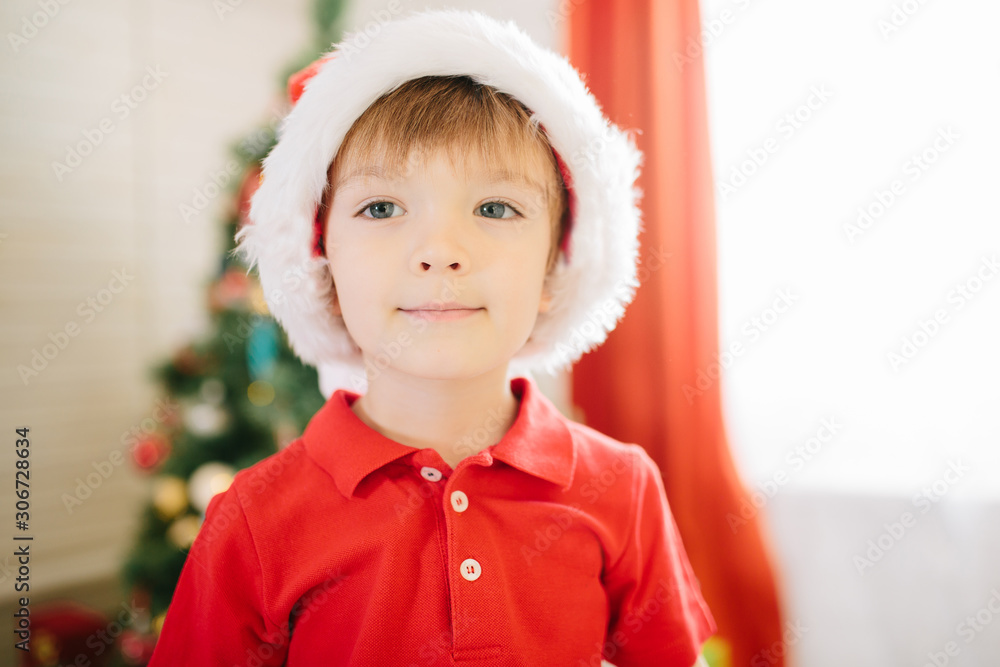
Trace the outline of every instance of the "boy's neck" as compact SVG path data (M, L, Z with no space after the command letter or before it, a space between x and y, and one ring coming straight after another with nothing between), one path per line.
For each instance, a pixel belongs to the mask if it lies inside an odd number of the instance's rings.
M519 410L519 400L511 391L505 366L471 379L453 380L426 379L402 374L383 373L370 383L366 394L359 397L351 406L352 411L368 426L394 441L416 448L431 448L437 451L445 462L453 468L463 459L498 442L514 423Z

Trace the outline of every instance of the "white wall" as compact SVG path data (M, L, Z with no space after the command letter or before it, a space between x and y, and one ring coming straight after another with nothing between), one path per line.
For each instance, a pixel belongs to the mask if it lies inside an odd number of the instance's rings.
M211 3L198 0L95 0L45 3L54 15L47 16L38 0L8 0L0 5L0 224L0 443L13 447L15 426L31 428L30 534L35 536L31 566L31 593L38 595L64 584L116 574L134 532L148 486L134 471L122 435L152 415L154 391L147 372L206 325L205 284L219 263L222 239L219 222L230 196L222 194L189 223L178 212L229 160L227 146L257 129L283 101L276 74L313 38L308 0L234 3L235 9L219 16ZM113 471L71 515L61 500L103 462ZM8 449L0 464L7 497L0 505L0 520L13 532L14 457ZM70 173L56 174L52 162L66 162L67 148L86 141L87 133L98 143ZM0 597L13 596L10 548L0 558ZM22 380L17 367L30 367L34 350L53 356L39 374ZM49 341L69 326L76 334L59 347ZM100 313L85 306L88 298L105 299ZM121 95L135 96L134 110L123 106ZM114 281L116 272L125 272L126 284Z
M469 10L477 10L501 20L513 20L542 46L563 53L564 44L563 29L567 14L572 8L572 3L564 2L565 8L560 10L560 0L450 0L397 0L393 3L386 0L353 0L345 14L343 26L347 32L364 30L369 22L376 21L387 12L388 7L401 9L398 13L388 12L395 16L404 16L410 13L427 9L451 8Z

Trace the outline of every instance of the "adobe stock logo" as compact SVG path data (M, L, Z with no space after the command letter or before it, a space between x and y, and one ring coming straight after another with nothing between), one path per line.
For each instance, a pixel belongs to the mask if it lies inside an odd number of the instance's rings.
M711 18L703 17L701 22L703 27L697 39L693 36L688 36L684 50L675 52L672 58L679 73L687 66L703 56L706 50L722 37L728 26L732 25L739 19L740 14L727 6L719 12L716 16ZM750 5L752 0L732 0L739 11L745 11Z
M740 501L739 515L729 512L726 516L727 523L734 534L743 526L756 517L759 513L797 473L801 471L828 446L843 429L844 425L837 421L836 416L822 419L819 427L811 437L788 452L785 458L787 469L783 467L774 471L770 478L758 483L756 488Z
M94 128L85 128L81 130L83 138L74 144L66 144L64 161L52 161L51 165L56 179L60 182L82 164L85 158L93 153L106 137L112 134L118 127L113 119L105 116ZM147 99L169 74L161 69L160 65L146 67L141 82L122 94L110 103L110 111L116 115L119 121L125 121L138 106Z
M62 6L68 4L71 0L38 0L37 4L41 11L34 12L30 17L26 15L22 17L20 32L8 32L7 39L15 55L22 48L43 29L60 13Z
M865 234L897 204L907 192L908 183L916 183L938 162L940 158L952 148L961 136L950 126L938 128L934 139L920 151L912 153L905 161L900 168L901 175L908 178L894 178L884 189L876 188L868 201L857 207L855 219L851 222L844 223L842 227L847 240L853 246L858 239Z
M988 286L993 277L1000 274L1000 264L995 253L988 257L983 256L975 271L955 284L945 297L946 303L952 305L935 308L930 316L919 319L916 325L910 327L910 331L901 337L899 345L892 348L886 355L888 363L892 370L898 372L900 368L912 362L920 352L932 342L952 319L952 316L960 312Z
M716 179L717 196L722 203L726 202L741 189L757 174L763 169L773 156L779 152L783 145L788 145L791 141L828 103L835 96L824 83L811 86L805 99L799 104L784 113L775 123L774 127L779 136L769 136L756 146L745 150L746 158L731 168L727 177Z
M900 3L893 3L892 10L888 17L880 19L876 25L884 41L888 41L893 35L901 30L920 10L929 0L904 0Z
M682 392L688 404L692 405L695 399L700 397L720 379L723 370L729 370L735 362L793 307L800 297L787 289L779 289L770 305L761 310L759 314L747 320L739 329L746 340L735 340L728 347L720 350L706 367L697 369L693 385L689 382L682 385Z
M864 552L853 557L853 563L859 574L863 576L867 570L875 567L894 546L903 539L908 532L917 525L919 518L927 513L948 494L952 487L958 483L973 468L963 464L961 460L948 461L949 467L940 478L925 486L912 498L912 505L920 511L917 515L909 511L902 512L897 521L883 524L884 531L874 538L867 541L867 548Z
M991 595L981 607L969 614L955 627L954 634L963 639L965 645L969 644L977 638L1000 614L1000 591L996 586L989 591ZM960 655L962 648L956 640L949 640L942 646L940 651L927 652L928 659L920 667L945 667L951 664L951 659Z
M112 277L104 287L78 304L76 312L82 320L70 319L59 329L48 333L49 342L31 349L28 364L19 364L17 368L18 375L26 387L33 378L38 376L50 366L63 350L67 348L72 340L81 334L85 327L95 320L112 302L116 296L126 290L135 277L129 274L127 267L112 271Z

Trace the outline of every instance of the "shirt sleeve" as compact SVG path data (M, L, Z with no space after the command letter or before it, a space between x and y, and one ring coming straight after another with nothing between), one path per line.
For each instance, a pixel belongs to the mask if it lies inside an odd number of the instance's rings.
M618 667L661 665L665 667L690 667L697 662L703 642L716 632L715 621L702 597L668 504L660 472L645 450L636 445L633 451L633 485L630 530L620 557L605 570L604 581L610 604L610 617L603 657Z
M189 550L148 667L217 667L221 665L253 664L263 666L284 665L289 634L268 618L263 603L263 576L253 539L235 485L213 497L206 509L205 519Z

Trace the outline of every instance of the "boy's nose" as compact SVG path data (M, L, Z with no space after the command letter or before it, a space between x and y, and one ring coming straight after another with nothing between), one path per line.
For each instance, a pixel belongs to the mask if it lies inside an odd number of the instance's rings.
M451 273L463 273L469 269L470 259L465 245L459 237L458 225L445 223L437 225L420 241L411 258L412 266L416 273L424 273L437 271Z

